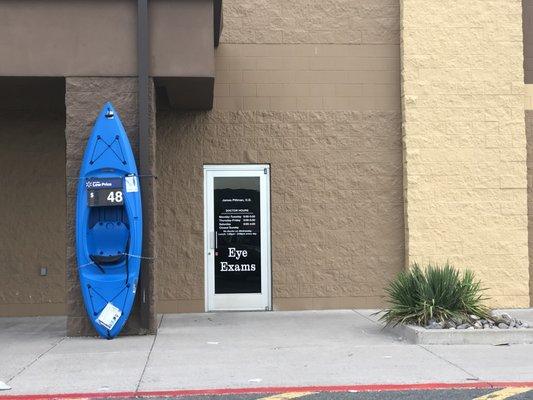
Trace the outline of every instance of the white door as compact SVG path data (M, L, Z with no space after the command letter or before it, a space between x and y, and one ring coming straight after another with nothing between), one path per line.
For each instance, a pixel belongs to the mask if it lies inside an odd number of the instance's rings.
M204 170L204 233L205 255L206 311L225 310L271 310L271 268L270 243L270 165L205 165Z

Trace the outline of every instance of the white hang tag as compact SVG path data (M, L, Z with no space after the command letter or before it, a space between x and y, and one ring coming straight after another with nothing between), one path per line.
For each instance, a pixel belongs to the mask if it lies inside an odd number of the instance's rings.
M126 192L138 192L139 190L138 181L136 176L126 176L125 179L126 188Z
M119 309L111 303L108 303L104 308L98 317L97 322L109 330L113 329L117 321L118 321L122 314L121 310Z

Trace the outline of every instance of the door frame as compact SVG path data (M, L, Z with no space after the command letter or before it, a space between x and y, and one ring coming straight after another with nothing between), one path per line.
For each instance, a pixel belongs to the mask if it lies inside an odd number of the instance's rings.
M203 169L204 223L204 294L205 304L204 308L206 312L227 311L249 311L272 310L272 278L271 245L271 228L270 173L270 164L204 164ZM262 275L261 280L265 279L265 283L261 285L266 291L267 305L263 308L246 308L216 309L211 302L210 284L211 282L209 272L211 256L209 254L210 246L208 212L210 206L208 203L212 196L208 192L210 185L208 181L208 172L235 172L235 176L240 177L239 172L260 172L265 175L264 186L260 183L260 190L266 193L260 193L261 198L264 194L264 212L261 208L261 235L265 234L265 248L261 248L261 255L265 254L266 265L261 264ZM227 294L223 296L239 296L243 294ZM213 292L212 296L215 296L214 291L214 274L213 276ZM262 272L266 269L266 273Z

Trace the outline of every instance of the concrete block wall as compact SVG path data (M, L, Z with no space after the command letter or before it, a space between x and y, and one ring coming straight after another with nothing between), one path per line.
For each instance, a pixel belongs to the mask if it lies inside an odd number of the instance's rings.
M176 112L159 112L157 116L159 194L158 198L159 312L204 311L203 212L203 163L271 163L273 304L275 309L305 309L371 307L383 305L384 285L404 267L401 127L399 87L399 4L398 0L328 1L250 1L226 0L224 4L225 27L220 47L216 51L215 106L211 113L187 114Z
M402 0L401 32L402 44L402 95L404 150L404 186L406 233L406 262L452 262L457 267L473 269L489 289L487 295L492 297L491 305L501 307L524 307L529 305L528 227L527 196L526 141L524 122L524 86L521 0L487 0L455 1Z
M240 1L230 0L224 2L225 25L216 59L215 109L227 110L399 110L399 0L364 0L355 2L344 0L330 0L311 2L302 0L290 1L274 1L260 0Z

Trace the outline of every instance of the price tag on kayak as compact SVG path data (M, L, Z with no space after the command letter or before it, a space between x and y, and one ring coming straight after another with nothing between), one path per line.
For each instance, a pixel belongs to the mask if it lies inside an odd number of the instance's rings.
M118 321L122 314L121 310L119 309L111 303L107 303L107 304L102 311L98 317L97 322L101 325L110 330L114 327L117 321Z
M139 190L138 181L136 176L127 176L125 177L125 181L126 191L129 192L138 192Z
M122 187L122 178L91 178L86 180L86 184L89 207L119 206L124 204L124 195Z

